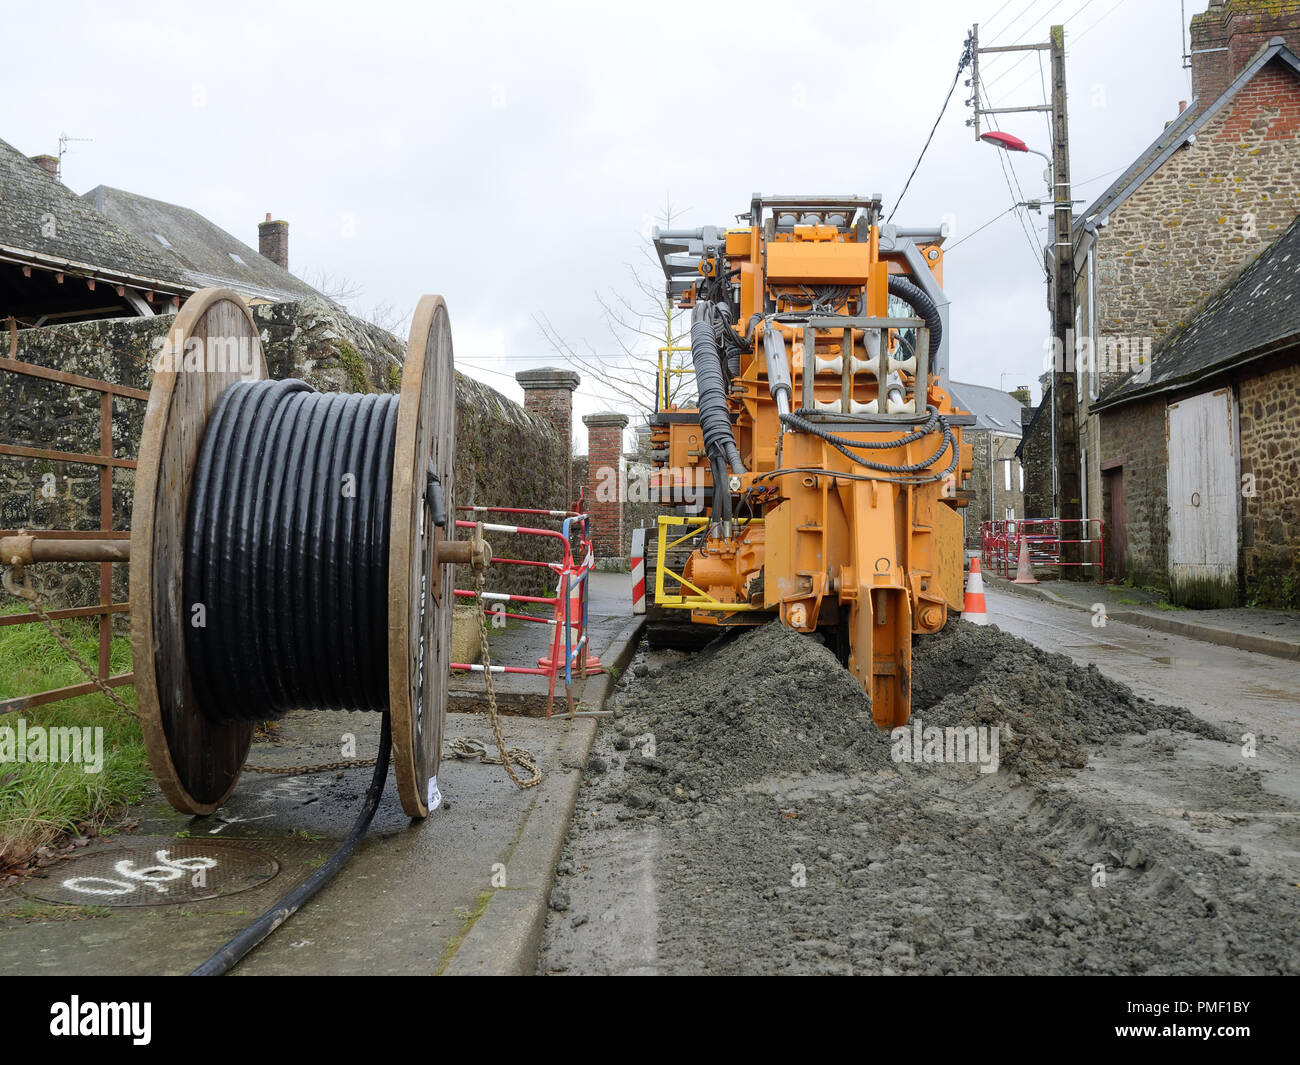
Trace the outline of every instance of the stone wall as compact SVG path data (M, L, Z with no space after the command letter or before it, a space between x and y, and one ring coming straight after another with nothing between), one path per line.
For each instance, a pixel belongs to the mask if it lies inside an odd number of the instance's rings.
M1097 245L1097 331L1102 336L1159 337L1188 323L1205 300L1270 244L1300 213L1300 79L1272 62L1197 134L1196 143L1180 148L1161 168L1111 213L1107 225L1099 230Z
M1126 516L1126 555L1123 575L1137 585L1166 589L1168 585L1168 535L1166 401L1164 397L1155 397L1101 412L1101 444L1099 462L1110 470L1115 462L1121 466ZM1113 522L1108 500L1103 500L1102 515L1110 538ZM1113 553L1109 541L1106 545L1107 556Z
M556 429L481 383L457 374L456 503L563 508L567 453ZM383 330L352 317L320 299L293 304L260 305L253 308L272 378L299 377L322 391L397 391L406 344ZM167 316L99 321L24 330L18 334L18 357L25 361L138 389L150 388L152 358L175 317ZM0 455L0 528L92 530L100 527L99 470L86 464ZM99 450L99 393L24 375L0 372L0 440L22 446L86 453ZM97 566L41 566L37 574L46 597L61 605L90 605L98 600ZM116 458L135 459L146 403L132 398L114 397L112 431ZM497 566L489 587L518 592L551 591L549 574L532 568ZM118 469L113 476L113 529L129 529L134 471ZM554 559L555 549L533 538L495 537L492 544L498 555ZM127 598L127 566L114 566L115 597ZM457 573L457 586L471 587L469 573Z
M1292 363L1240 381L1238 392L1242 474L1253 475L1253 485L1243 485L1241 528L1242 560L1246 602L1266 606L1300 608L1300 443L1300 363Z

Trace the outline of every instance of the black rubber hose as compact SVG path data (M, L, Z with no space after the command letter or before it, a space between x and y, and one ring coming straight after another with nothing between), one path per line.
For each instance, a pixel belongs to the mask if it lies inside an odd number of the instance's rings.
M371 782L352 828L327 861L298 886L280 899L255 921L231 939L191 972L190 976L220 976L227 972L307 902L342 869L353 853L376 813L387 777L391 748L391 733L389 713L385 712L382 719L380 745Z
M697 316L691 327L691 352L697 387L699 416L706 452L711 455L718 452L736 475L746 472L735 441L728 404L721 356L714 328L715 310L712 304L700 304Z
M709 456L713 484L712 505L712 515L715 520L726 522L731 521L731 493L725 463L720 454L714 454Z
M942 321L937 306L919 285L900 275L890 275L888 285L889 293L907 303L924 319L929 330L930 357L937 353L943 333Z
M218 723L274 719L295 708L381 711L387 707L388 547L392 469L398 396L317 393L300 380L240 382L223 392L205 431L195 469L187 522L187 554L183 586L186 650L196 699L205 717ZM200 605L204 624L194 625Z

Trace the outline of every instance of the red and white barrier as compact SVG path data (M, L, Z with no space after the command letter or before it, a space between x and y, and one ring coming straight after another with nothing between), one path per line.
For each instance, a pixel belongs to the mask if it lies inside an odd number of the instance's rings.
M554 562L494 557L493 564L546 567L558 575L554 596L540 596L488 591L481 593L484 602L541 604L552 607L552 617L493 611L497 616L550 625L553 629L550 653L538 659L537 667L492 665L489 672L543 676L548 678L547 716L551 715L557 677L563 676L570 710L574 702L574 677L584 680L587 676L603 672L600 662L589 650L587 623L588 576L595 567L588 516L582 513L521 508L463 506L456 509L478 514L495 513L529 514L562 519L563 529L559 530L495 523L481 523L485 532L536 536L558 540L562 546L561 562ZM482 664L450 663L450 670L484 672ZM576 562L571 547L574 528L583 561ZM476 594L473 590L454 589L455 597L474 599ZM457 520L456 527L475 528L477 522Z
M646 528L633 529L631 543L631 570L633 585L633 614L646 614L645 544Z

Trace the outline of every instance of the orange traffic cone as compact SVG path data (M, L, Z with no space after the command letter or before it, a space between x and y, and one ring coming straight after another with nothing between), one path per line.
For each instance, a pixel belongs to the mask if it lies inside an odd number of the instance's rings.
M965 620L977 625L984 625L988 623L979 556L971 557L962 615Z
M1032 584L1039 583L1034 576L1028 543L1027 539L1021 538L1017 573L1012 583L1021 584Z

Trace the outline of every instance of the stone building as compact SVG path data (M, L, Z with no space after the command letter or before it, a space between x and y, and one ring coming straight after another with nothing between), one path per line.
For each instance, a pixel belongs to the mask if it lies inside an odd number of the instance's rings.
M18 328L91 319L145 317L173 312L192 292L211 286L231 287L252 304L324 298L317 291L288 272L287 222L262 222L258 242L274 259L249 247L192 210L101 186L79 197L58 179L58 158L46 155L29 159L12 146L0 140L0 318L11 318Z
M1094 406L1105 390L1134 373L1143 378L1152 374L1152 359L1168 335L1183 330L1209 299L1284 232L1300 211L1300 1L1284 0L1263 4L1246 0L1215 2L1192 20L1192 76L1196 95L1136 160L1075 220L1076 318L1084 517L1104 519L1113 483L1102 468L1102 453L1113 454ZM1133 544L1107 544L1107 556L1125 559L1125 575L1156 582L1164 567L1152 552L1133 552ZM1162 539L1160 521L1152 517L1147 526L1152 539Z
M1023 502L1026 517L1055 517L1054 489L1052 468L1053 458L1053 445L1051 419L1052 388L1050 384L1051 374L1043 374L1042 402L1036 407L1025 407L1022 411L1022 436L1015 453L1023 471Z
M1167 412L1163 402L1125 404L1123 413L1101 419L1098 399L1133 374L1139 383L1159 376L1158 356L1201 310L1285 231L1300 211L1300 0L1213 0L1191 22L1191 65L1194 99L1166 124L1156 139L1075 220L1076 314L1083 514L1106 522L1108 574L1162 587L1168 583L1168 514L1159 509L1165 493L1128 492L1119 509L1125 520L1111 524L1118 478L1105 464L1124 452L1132 484L1143 466L1152 480L1168 474L1163 436ZM1026 468L1026 497L1035 500L1051 493L1051 411L1042 407L1027 418L1020 454ZM1105 440L1106 432L1158 442L1160 447L1136 449Z
M1112 574L1169 587L1172 600L1192 606L1222 606L1239 602L1300 608L1300 326L1300 223L1299 219L1233 281L1224 286L1187 326L1156 348L1152 371L1111 387L1092 407L1100 425L1100 465L1105 486L1102 503L1111 538Z
M1008 393L987 387L953 381L946 385L956 408L975 414L976 424L962 428L962 443L972 446L973 458L972 472L965 488L969 494L969 502L962 512L965 524L965 539L968 547L978 546L981 522L1025 517L1023 490L1023 472L1016 451L1021 438L1021 417L1029 398L1028 389Z

